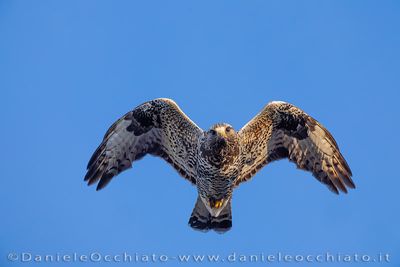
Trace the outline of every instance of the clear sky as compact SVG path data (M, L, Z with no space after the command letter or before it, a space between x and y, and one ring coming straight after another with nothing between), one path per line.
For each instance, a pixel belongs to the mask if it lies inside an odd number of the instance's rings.
M56 254L87 254L98 252L102 254L154 254L175 257L181 254L219 254L223 257L233 254L262 254L316 255L325 253L366 254L376 258L379 253L390 253L390 262L381 266L400 266L399 197L400 177L398 169L399 134L400 44L400 5L397 1L90 1L0 1L0 77L1 99L0 258L0 266L30 266L33 262L9 261L9 253ZM173 98L200 127L206 129L216 122L228 122L238 130L271 100L284 100L299 106L326 126L336 139L353 172L357 189L336 197L308 173L298 170L287 161L276 162L263 169L249 182L236 189L233 198L233 229L224 235L193 231L187 223L196 199L196 189L183 179L168 165L158 158L146 157L111 182L103 191L97 192L83 182L87 161L111 124L123 114L141 103L159 97ZM251 265L303 266L307 263L259 262ZM56 266L99 266L93 263L61 263ZM162 266L191 266L172 259ZM107 266L132 265L149 266L142 262L113 264ZM340 266L321 262L321 266ZM225 260L221 266L233 266Z

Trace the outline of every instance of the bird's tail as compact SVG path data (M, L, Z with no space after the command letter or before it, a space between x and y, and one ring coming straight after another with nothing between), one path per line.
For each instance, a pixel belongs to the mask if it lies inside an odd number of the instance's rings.
M189 224L193 229L202 231L206 231L213 230L220 233L223 233L229 230L232 226L231 199L227 204L218 217L213 217L208 211L204 204L198 196L198 198L194 208L189 220Z

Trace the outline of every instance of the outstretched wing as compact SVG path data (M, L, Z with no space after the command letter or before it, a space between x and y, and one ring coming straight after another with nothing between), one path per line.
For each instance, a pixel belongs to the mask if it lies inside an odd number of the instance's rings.
M338 194L339 190L343 192L347 193L346 186L350 188L356 188L351 178L352 173L349 167L341 153L336 142L330 133L320 124L314 119L298 108L288 103L282 102L271 102L257 115L246 125L239 132L243 166L241 173L236 182L238 184L251 178L257 171L270 162L284 158L288 158L292 162L296 164L298 168L312 172L313 176L328 187L331 191Z
M203 131L188 118L180 109L175 102L169 99L155 99L139 106L125 115L114 123L107 131L102 142L96 150L90 160L87 166L87 173L84 179L90 185L98 181L97 190L99 190L106 186L111 179L123 171L131 167L133 161L137 160L148 154L162 157L169 163L184 177L194 184L196 183L195 176L195 154L198 138L202 135Z

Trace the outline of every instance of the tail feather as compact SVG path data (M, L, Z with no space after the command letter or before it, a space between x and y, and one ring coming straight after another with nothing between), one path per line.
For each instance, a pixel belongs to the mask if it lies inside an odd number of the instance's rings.
M232 226L231 201L227 204L218 217L214 217L210 214L201 200L199 196L189 220L189 224L193 229L206 232L206 231L213 230L220 233L223 233L229 230Z

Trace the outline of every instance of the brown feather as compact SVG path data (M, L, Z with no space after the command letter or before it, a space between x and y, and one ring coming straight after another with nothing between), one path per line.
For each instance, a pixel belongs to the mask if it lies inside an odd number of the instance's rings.
M331 191L337 194L341 191L347 194L347 188L356 188L351 178L352 173L347 163L341 153L336 141L328 130L327 130L317 121L296 107L290 104L282 102L273 102L268 105L247 124L240 130L239 134L244 158L250 155L257 155L252 158L246 160L252 164L244 164L242 168L241 174L237 180L236 185L251 178L261 167L269 163L283 158L287 158L296 164L298 168L311 172L316 179L328 186ZM241 161L245 162L246 158Z

